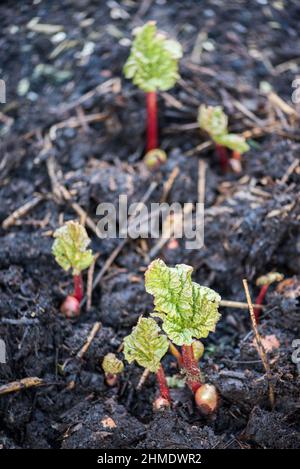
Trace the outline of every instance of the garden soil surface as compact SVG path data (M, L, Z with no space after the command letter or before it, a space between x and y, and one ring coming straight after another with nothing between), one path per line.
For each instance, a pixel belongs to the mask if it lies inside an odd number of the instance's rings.
M297 99L297 90L291 85L300 72L299 1L242 1L94 1L90 0L32 1L2 1L0 9L1 78L6 82L6 103L0 107L1 156L0 163L0 339L6 343L6 363L0 363L0 448L300 448L299 368L294 339L299 339L300 253L299 219L300 139ZM217 290L224 300L246 301L242 280L247 278L253 302L259 292L255 279L273 270L284 274L284 280L269 287L258 329L266 348L270 371L269 379L258 354L248 309L221 307L222 317L215 332L205 339L205 353L200 365L206 381L216 385L220 397L219 408L213 416L205 417L196 408L188 388L172 387L172 409L154 414L151 406L157 392L154 375L150 375L138 392L136 388L143 371L137 364L126 365L116 388L107 387L100 364L107 352L114 352L122 359L122 341L141 315L149 315L153 309L153 298L144 289L144 272L151 259L160 257L169 265L184 263L194 266L193 280ZM160 146L168 153L168 162L152 173L142 164L145 146L145 95L122 76L122 67L129 53L132 29L151 19L157 21L158 27L180 41L185 52L180 64L180 79L174 88L159 95ZM97 223L96 206L103 201L118 204L119 194L127 194L130 203L141 201L152 182L157 184L146 202L195 203L205 196L205 246L200 249L186 249L186 240L169 240L159 250L156 239L99 239L93 229L91 220ZM118 254L93 290L92 305L88 311L84 303L79 320L67 320L59 310L65 295L72 290L72 277L57 265L51 253L53 231L65 221L80 218L85 221L96 254L94 280L113 251L122 243ZM222 172L215 149L197 127L197 108L202 103L223 106L229 117L230 131L245 134L252 149L243 156L241 170ZM168 377L179 373L174 357L167 354L163 361ZM85 353L78 355L96 322L102 324ZM43 381L26 389L19 380L34 377ZM272 409L269 393L273 386L276 401ZM19 389L3 394L15 380ZM21 211L6 220L21 206Z

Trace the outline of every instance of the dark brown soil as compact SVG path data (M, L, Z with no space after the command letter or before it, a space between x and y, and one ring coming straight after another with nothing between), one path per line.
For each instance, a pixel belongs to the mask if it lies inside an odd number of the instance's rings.
M1 158L0 163L0 222L38 193L42 195L40 203L6 229L0 227L0 339L6 340L7 364L0 364L0 385L33 376L44 379L44 386L0 396L0 447L9 448L300 448L299 368L292 362L293 340L299 338L299 267L300 263L299 210L299 171L300 137L298 116L286 113L259 90L262 82L268 82L287 104L291 104L292 82L299 73L300 42L299 37L300 6L297 0L267 1L118 1L68 0L35 2L27 0L21 2L5 1L0 6L0 72L7 85L7 102L0 107ZM212 418L202 417L194 407L192 397L187 389L171 389L174 407L166 413L153 414L152 402L156 392L155 379L151 375L139 393L135 390L143 369L127 365L117 388L106 387L100 364L106 352L116 352L139 316L151 312L152 299L144 290L143 275L147 262L140 239L126 244L93 293L93 308L73 322L64 318L58 309L66 293L72 289L72 279L57 266L51 254L52 234L61 221L78 217L70 203L57 197L49 176L49 161L54 162L56 174L78 203L96 223L95 209L99 202L117 202L119 194L127 194L131 202L139 202L152 180L159 183L149 202L160 201L165 182L175 166L181 170L168 196L168 202L197 202L198 158L203 158L207 164L205 196L205 247L196 251L186 250L182 241L175 250L166 246L158 253L168 264L185 263L194 266L194 279L217 290L225 300L245 301L242 279L247 277L253 300L258 293L255 279L275 269L294 281L291 289L270 286L259 328L262 336L275 335L281 346L268 354L276 400L274 411L270 408L266 375L253 341L248 310L223 308L217 331L205 341L206 351L200 364L207 380L215 384L220 394L220 408ZM154 174L143 167L145 113L143 93L122 78L122 66L127 57L132 28L150 19L158 20L158 27L177 37L185 51L180 67L181 79L174 89L159 97L161 147L168 152L168 162ZM230 128L235 132L251 131L250 150L244 157L242 174L222 173L214 150L192 151L207 138L189 124L196 122L197 108L201 103L222 104L230 118ZM89 230L94 251L100 253L95 268L96 275L120 240L100 240ZM65 36L58 36L33 32L26 26L36 16L43 23L62 25ZM81 360L75 357L96 321L101 321L102 328ZM57 128L50 150L46 139L52 125L79 116L82 126ZM168 376L177 372L173 357L166 356L164 363ZM103 85L79 106L78 98L111 79L111 86ZM102 113L100 120L84 125L82 116ZM147 250L153 248L154 241L146 240ZM60 51L56 48L63 40L66 47ZM106 426L109 416L116 427Z

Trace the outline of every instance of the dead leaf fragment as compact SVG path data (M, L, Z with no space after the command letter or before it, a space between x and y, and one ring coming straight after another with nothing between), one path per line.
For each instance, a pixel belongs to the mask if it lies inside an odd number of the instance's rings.
M271 335L262 336L261 339L262 344L267 354L268 353L278 349L280 347L280 343L276 336L273 334ZM252 343L255 348L257 348L257 343L255 339L254 339Z
M276 289L277 292L286 298L295 299L299 297L300 295L300 279L296 277L291 278L287 279L279 283Z
M117 427L117 426L114 420L110 417L105 417L105 418L101 420L101 423L104 428L107 428L112 429Z

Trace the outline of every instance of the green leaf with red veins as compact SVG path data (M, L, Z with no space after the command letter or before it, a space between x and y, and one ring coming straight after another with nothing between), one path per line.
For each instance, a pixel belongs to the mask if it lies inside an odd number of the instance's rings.
M214 138L215 142L234 151L236 151L241 154L245 153L245 152L249 151L250 148L245 139L243 136L234 134L227 134L225 135L219 136L215 136Z
M168 90L174 86L179 77L178 70L178 61L182 56L182 49L180 44L176 41L171 39L167 39L165 35L157 32L156 24L153 20L143 26L135 29L134 32L135 37L133 41L130 54L124 66L124 71L125 77L133 80L133 83L146 92L153 92L159 90Z
M199 109L198 118L198 122L201 129L206 131L210 135L213 140L216 135L222 135L227 134L228 119L221 106L214 106L216 107L211 106L201 105Z
M130 363L135 360L139 365L150 370L152 372L157 372L160 366L161 360L168 350L169 342L166 336L161 334L161 330L156 321L150 318L145 318L141 317L129 336L125 337L124 342L124 355L126 360Z
M108 353L104 358L102 363L102 367L105 373L105 374L109 374L113 375L118 374L122 372L124 368L124 365L122 361L118 359L114 353Z
M209 333L215 331L216 324L220 317L218 309L221 298L215 291L207 287L201 286L191 280L192 267L183 264L177 265L173 268L168 267L162 260L158 259L151 263L146 272L145 277L145 283L146 291L154 296L154 300L155 310L153 315L162 319L162 328L171 340L177 345L192 345L194 338L198 339L207 337Z
M92 250L86 248L90 244L90 240L84 227L76 221L69 221L55 231L53 237L54 235L55 240L52 247L52 252L55 257L57 263L67 272L71 267L73 271L73 275L79 275L81 271L89 267L93 261L93 255Z

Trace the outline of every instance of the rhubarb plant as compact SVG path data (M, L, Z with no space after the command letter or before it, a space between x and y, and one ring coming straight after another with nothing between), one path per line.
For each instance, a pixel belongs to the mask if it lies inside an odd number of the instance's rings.
M162 328L172 343L178 346L182 346L182 364L186 377L186 383L195 395L196 404L205 412L217 405L216 393L211 385L206 385L207 392L200 391L204 384L198 364L195 358L193 344L195 339L206 338L210 332L215 331L216 324L220 317L218 309L221 298L214 290L191 281L192 267L182 264L169 268L162 260L158 259L150 264L145 275L145 283L146 291L154 296L154 304L155 308L152 316L160 318L162 322ZM204 403L203 398L215 401L215 405Z
M178 70L178 61L182 56L182 49L180 44L176 41L168 38L163 34L157 31L156 22L150 21L143 26L135 29L133 32L134 36L130 54L124 66L124 73L126 78L132 79L133 83L146 93L147 117L147 143L146 147L148 151L158 148L158 142L157 131L158 127L157 120L157 91L163 91L172 88L175 84L179 77Z
M216 145L216 149L219 156L221 168L225 173L229 161L226 148L232 150L232 159L236 164L232 167L239 169L240 165L240 158L242 154L249 150L249 146L243 136L231 133L228 133L228 119L221 106L209 106L201 105L199 109L198 118L198 122L201 129L207 132Z
M93 255L92 250L87 248L90 243L90 240L84 227L78 221L68 221L54 232L54 236L55 240L52 247L52 252L57 263L66 271L72 270L74 286L74 290L73 295L68 295L61 307L61 311L69 318L75 317L80 314L80 303L83 299L84 289L83 284L82 271L89 267L93 261Z
M154 319L141 317L131 333L131 334L124 338L124 355L126 360L131 363L135 360L138 364L151 372L155 373L159 387L160 395L154 403L154 408L159 409L162 407L169 407L171 403L169 390L161 360L168 350L169 342L166 336L162 334L162 331Z
M124 369L124 365L122 361L118 359L114 353L108 353L104 358L102 362L102 367L105 375L106 383L110 386L114 386L117 384L118 380L118 376Z

